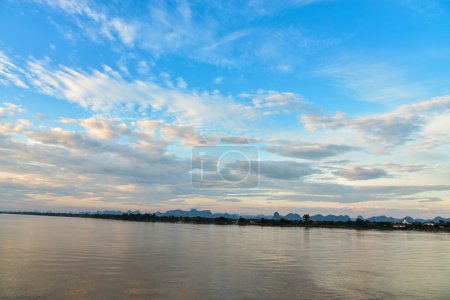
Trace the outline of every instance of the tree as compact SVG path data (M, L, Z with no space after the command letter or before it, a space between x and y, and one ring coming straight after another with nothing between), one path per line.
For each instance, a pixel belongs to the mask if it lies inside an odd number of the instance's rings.
M310 218L309 214L304 214L303 217L303 222L305 223L309 223L310 222Z

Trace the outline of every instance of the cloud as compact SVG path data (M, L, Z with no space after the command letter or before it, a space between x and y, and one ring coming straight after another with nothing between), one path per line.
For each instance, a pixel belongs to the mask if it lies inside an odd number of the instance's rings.
M269 189L269 186L260 190L258 196L266 195L268 200L280 200L302 202L308 201L315 202L342 203L359 203L372 201L372 202L395 201L410 200L411 202L416 201L420 194L441 191L450 191L450 185L375 185L346 185L334 183L324 183L303 181L297 185L293 185L288 181L281 181L277 183L277 190ZM411 199L411 195L416 198Z
M444 201L440 198L436 197L426 197L422 198L417 198L419 202L424 203L440 202Z
M261 28L255 31L255 40L253 43L254 47L248 50L248 61L256 57L258 62L268 66L272 71L286 73L291 73L302 64L310 57L312 57L311 53L319 51L325 48L332 47L340 42L339 37L323 38L305 33L301 26L291 26L280 28Z
M450 133L448 129L448 125L450 121L450 111L444 111L442 114L438 115L425 125L421 133L422 137L423 137L422 146L427 149L431 149L443 146L450 144Z
M102 139L86 134L82 131L66 130L61 128L39 129L31 127L22 127L6 136L0 135L0 151L2 170L0 177L0 184L10 198L5 200L24 201L31 198L30 194L39 195L39 199L46 197L63 200L65 196L78 198L73 205L85 199L96 199L105 205L124 204L139 200L144 206L150 202L167 201L179 194L190 194L190 161L171 156L154 141L152 147L156 150L151 152L141 147L139 141L133 141L125 145L109 139ZM127 198L129 193L135 193L135 198ZM85 203L86 207L94 205L91 203ZM148 194L152 194L152 199L147 199Z
M88 134L95 138L107 140L113 139L125 134L129 132L128 128L126 124L116 120L108 119L101 117L91 117L93 118L81 119L76 119L62 118L60 122L67 124L78 124L84 128Z
M109 41L116 47L138 48L150 53L154 59L167 55L183 56L190 59L221 66L236 67L262 61L271 69L284 72L289 71L305 57L309 49L327 46L335 42L307 36L295 27L260 28L252 25L255 20L272 16L284 10L308 5L324 0L294 1L285 1L281 4L253 1L246 2L234 1L221 2L201 1L202 9L198 9L199 4L186 1L155 1L140 4L141 12L131 15L129 11L135 11L128 2L106 3L101 4L88 1L60 0L36 0L41 6L55 10L66 15L65 20L76 26L84 35L97 42L103 40ZM72 39L77 36L70 27L60 28L65 25L52 20L53 25L57 27L62 34Z
M255 13L259 15L272 15L277 13L286 9L304 6L325 1L327 0L291 0L279 2L279 1L268 2L263 0L255 0L247 2L248 8L252 10Z
M418 14L430 17L442 16L445 12L445 2L442 3L438 1L430 1L410 0L396 0L395 3L404 7L405 7Z
M82 59L82 66L77 65L87 52L71 53L61 63L29 51L29 56L0 53L0 86L6 86L4 98L11 102L0 105L0 183L2 194L0 205L17 203L16 207L72 205L78 207L142 207L150 210L177 205L225 205L229 202L243 201L238 205L228 205L256 211L262 209L272 199L274 205L300 207L306 202L322 202L319 206L333 208L335 203L387 202L384 207L408 201L417 207L439 207L435 200L440 199L444 208L448 201L448 156L450 108L448 96L401 106L384 113L354 115L349 113L321 114L305 100L306 94L283 90L259 89L255 86L240 94L229 85L267 84L275 86L281 81L290 86L296 81L310 82L310 65L317 65L318 51L339 42L339 35L324 39L320 30L309 30L301 18L293 22L274 22L287 14L308 13L310 8L301 7L318 1L199 1L151 1L131 4L127 1L103 2L64 0L42 0L37 7L27 3L32 21L48 21L72 39L68 44L81 46L85 50L99 49L96 61ZM405 101L423 94L425 90L411 80L407 69L395 62L354 57L341 57L320 68L319 75L337 84L360 100L375 102ZM197 160L191 158L191 148L262 148L249 165L258 169L260 178L250 177L251 188L226 186L221 176L212 177L211 184L203 189L193 189L191 180ZM230 179L241 179L248 168L248 162L240 160L225 163L222 175ZM55 55L67 48L67 41L56 39L50 49L48 43L41 48ZM182 78L176 72L186 67L199 66L204 76L189 74ZM213 87L225 82L225 94L215 90L202 90L201 82ZM23 108L12 101L32 102L32 112L21 114ZM217 173L218 158L205 161L205 166ZM49 98L71 103L50 108ZM49 118L36 114L40 102ZM272 76L269 84L267 70L285 73ZM295 120L299 114L307 132ZM63 108L66 119L55 116ZM166 62L178 61L175 68ZM236 73L244 73L249 76L235 77ZM102 58L111 65L102 65Z
M161 131L163 137L169 139L176 138L180 140L181 144L185 145L192 146L207 144L208 142L207 138L203 137L197 132L195 128L189 125L173 125L171 126L163 126Z
M234 160L220 165L220 171L218 167L219 162L215 160L207 161L203 159L203 170L210 170L213 172L203 172L202 178L208 178L208 182L205 182L205 186L210 187L213 194L220 194L232 191L235 192L241 189L245 190L245 187L251 187L266 188L267 185L276 187L280 181L302 181L310 175L320 173L320 170L314 168L308 164L289 161L254 161ZM201 180L196 178L194 180ZM251 192L247 189L250 194Z
M0 118L12 117L16 115L17 113L21 113L25 111L25 110L22 106L12 103L8 102L4 102L2 107L1 105L0 108Z
M306 115L300 116L300 120L304 123L306 129L313 131L320 129L332 129L349 128L354 129L361 133L364 137L379 145L380 149L384 149L395 146L401 145L416 138L425 125L435 118L438 115L450 111L450 96L442 96L416 103L403 105L390 112L384 114L355 117L350 117L343 113L337 113L331 116L323 115Z
M255 143L259 141L258 139L254 139L243 136L227 136L221 138L220 141L221 144L246 144Z
M0 84L5 85L12 85L16 86L27 89L28 87L20 76L17 70L22 70L12 62L5 54L0 51Z
M434 168L436 166L430 166L430 165L411 163L413 164L401 164L390 163L386 164L383 164L383 167L388 168L394 171L403 173L405 172L409 173L420 172L424 170L426 170Z
M327 182L321 182L319 177L327 172L327 168L334 164L326 162L317 165L292 161L260 161L258 170L260 179L258 187L253 189L225 186L221 178L200 190L191 188L191 159L175 155L169 151L167 138L160 134L165 126L173 126L157 120L140 120L128 126L127 143L122 143L116 138L101 138L89 132L90 128L81 126L74 129L72 121L65 125L72 129L54 127L48 128L39 128L19 119L14 123L2 123L0 127L0 164L2 168L0 175L0 184L2 188L2 207L40 207L75 207L88 209L94 207L127 208L131 207L146 208L153 210L162 207L169 207L174 199L192 199L185 206L196 204L195 199L209 199L216 203L220 199L238 199L244 203L251 198L295 203L300 201L334 203L357 203L371 201L411 200L416 202L429 199L427 193L450 190L448 185L401 185L353 186L351 181L356 180L380 178L386 174L376 169L385 169L386 164L379 167L351 165L342 167L345 162L335 162L336 168L331 168L331 172L342 171L341 176L347 176L350 181L346 185ZM227 178L241 178L248 169L248 163L240 161L235 161L224 166L223 175ZM417 166L394 165L389 168L415 172L421 167ZM258 205L248 202L248 206L257 209ZM256 161L252 161L251 166L256 168ZM85 119L74 119L79 123ZM217 165L217 160L210 163Z
M198 16L194 19L190 4L185 1L177 1L176 3L154 2L144 5L143 12L147 12L140 18L135 16L131 17L128 13L129 8L127 3L121 3L113 6L86 1L60 0L55 1L39 0L35 2L59 11L71 17L74 24L80 28L87 36L95 40L102 38L113 42L118 41L127 47L137 46L142 49L148 50L157 56L164 53L177 53L187 48L192 49L209 43L212 39L214 25L206 26L205 21Z
M224 78L221 76L214 78L213 83L216 84L220 84L222 83Z
M414 164L380 163L365 163L361 161L357 162L348 160L342 160L338 161L324 161L316 166L326 174L330 175L332 174L346 179L351 181L369 180L383 178L390 178L392 182L402 182L404 178L411 176L420 176L426 174L430 175L431 170L435 170L439 168L439 165ZM325 180L335 180L335 176L326 176Z
M94 37L98 34L107 39L113 41L117 39L128 46L133 46L137 36L138 26L134 22L117 17L112 17L105 13L103 9L90 2L82 0L77 1L69 0L58 0L54 1L44 0L37 0L36 2L64 12L74 17L75 18L75 22L81 29L86 30L88 34ZM91 28L91 24L95 24L96 28Z
M239 96L242 98L248 98L252 100L253 106L261 110L264 115L277 114L288 114L301 111L306 109L307 105L301 96L295 93L287 92L269 91L260 90L256 93L241 93Z
M259 174L264 177L272 179L287 180L293 180L302 178L313 174L320 173L317 169L313 169L310 165L291 161L259 161Z
M391 177L384 169L380 168L366 168L359 166L354 166L350 168L345 168L339 171L333 173L349 180L369 180L381 178L387 178Z
M135 134L137 134L145 138L152 138L156 137L159 127L160 129L163 125L161 121L157 120L145 119L141 119L143 120L138 120L136 123L136 130Z
M234 198L225 198L221 199L217 199L218 202L223 202L238 203L242 202L242 200Z
M424 95L425 90L416 82L412 82L408 80L408 74L399 67L383 62L373 62L373 59L369 60L363 59L356 57L342 57L321 68L318 72L318 74L334 79L340 87L343 87L352 93L358 100L372 102L397 102L407 99L416 99Z
M137 185L133 184L129 184L125 185L118 185L114 187L117 191L125 193L130 193L128 192L134 193L138 191L138 189Z
M318 160L346 153L352 151L359 150L359 148L347 145L327 144L309 143L301 142L285 141L277 140L268 141L268 145L263 150L273 153L286 157L297 158L312 160Z
M156 81L128 80L124 79L119 73L108 66L104 66L104 70L94 70L86 72L63 66L56 68L51 67L49 59L42 60L44 61L32 60L27 61L27 68L16 70L17 74L27 78L27 84L41 93L71 102L95 113L112 116L133 117L137 114L159 113L183 123L187 123L199 126L207 124L219 124L223 126L234 127L245 119L256 115L253 108L236 102L230 97L226 97L214 92L210 93L175 87L172 83L168 86Z

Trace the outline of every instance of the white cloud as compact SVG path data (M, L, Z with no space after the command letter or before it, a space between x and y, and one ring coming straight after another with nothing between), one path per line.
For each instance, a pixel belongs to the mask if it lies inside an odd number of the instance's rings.
M114 115L132 114L137 111L144 113L148 111L163 114L175 119L182 123L188 123L200 126L207 124L218 124L232 128L250 116L257 116L251 107L234 102L232 98L223 96L215 92L204 92L186 89L186 84L183 79L178 79L178 88L169 82L165 85L151 80L126 80L119 73L108 66L104 66L104 70L93 70L89 72L77 70L64 66L52 67L49 58L42 61L32 60L27 61L27 68L14 70L13 76L21 76L27 79L27 84L42 93L72 102L95 113ZM166 81L171 79L166 77ZM20 87L20 83L15 83Z
M221 84L223 80L223 77L221 76L214 78L213 82L216 84Z
M4 102L2 107L1 105L0 108L0 118L5 117L12 117L16 115L17 113L21 113L25 111L25 110L22 106L12 103L8 102Z
M0 84L5 85L14 85L23 88L28 88L28 86L23 80L20 75L20 74L21 73L16 71L21 69L13 63L4 53L0 52Z
M416 103L403 105L390 112L384 114L355 117L350 117L343 113L339 113L330 116L324 115L304 115L299 118L308 130L313 131L319 129L328 129L351 128L356 130L362 134L362 138L376 143L380 150L394 146L400 145L412 140L417 139L425 126L439 115L446 113L450 110L450 96L443 96Z
M145 137L146 138L152 138L156 137L158 129L162 126L161 122L158 120L153 120L143 119L145 120L141 120L137 121L136 125L137 129L137 133Z
M185 89L187 88L187 84L183 78L178 77L177 80L177 87L181 89Z
M86 130L88 134L95 138L98 138L104 140L110 140L116 138L120 135L127 134L129 130L126 124L116 120L108 119L101 117L91 117L93 118L81 119L69 119L65 118L61 119L61 122L69 124L72 123L78 124Z
M450 133L449 129L450 119L450 112L445 112L437 116L424 126L422 134L423 138L423 146L429 149L446 145L450 144Z
M125 45L132 46L136 38L137 32L137 27L132 24L128 24L122 20L118 18L113 18L108 25L108 26L115 30Z
M298 7L302 6L309 5L320 2L327 1L325 0L299 0L277 1L272 1L270 2L262 0L251 0L248 4L249 9L256 13L260 15L271 15L283 10L294 7Z
M179 139L181 144L186 146L192 146L199 145L207 143L207 139L199 134L193 126L187 125L174 125L170 126L166 126L162 127L161 132L163 138L172 139Z
M276 14L286 9L324 1L322 0L298 1L285 1L281 4L269 3L228 1L227 3L207 1L203 3L205 10L196 10L196 4L184 0L175 2L153 1L142 5L143 9L138 17L129 15L127 2L103 4L82 0L78 1L70 0L34 0L38 3L67 14L74 24L86 35L94 41L104 39L114 42L118 41L128 48L138 48L149 52L156 58L169 54L182 55L191 59L222 66L240 66L262 61L270 68L276 71L287 72L304 59L308 49L327 46L336 42L307 36L295 28L291 27L279 29L264 29L265 33L270 32L269 37L260 33L260 29L251 27L247 21ZM51 22L65 36L73 40L76 35L70 28L61 29L61 25L53 20ZM233 48L239 44L239 52ZM234 24L231 29L226 25Z
M126 127L127 143L123 143L113 137L120 133L121 122L99 117L84 119L62 119L63 124L72 129L52 127L48 129L35 127L26 120L18 120L14 123L0 123L0 163L2 167L0 174L0 183L2 187L2 208L11 205L18 207L82 207L89 210L94 207L125 208L135 207L142 209L154 210L160 207L170 207L175 199L191 199L183 205L194 206L206 199L214 200L228 198L238 199L250 209L258 210L261 202L248 200L252 198L291 203L292 207L299 203L311 202L332 203L356 203L370 201L408 201L413 204L430 198L433 192L445 192L450 190L449 185L367 185L355 186L353 180L365 182L369 179L382 178L392 172L383 170L396 170L400 172L418 172L426 166L418 165L385 165L375 166L342 162L301 163L293 161L262 160L259 165L260 183L257 189L228 189L219 184L203 190L192 190L190 177L191 163L190 158L176 156L169 152L167 145L186 145L199 139L198 133L192 128L165 123L157 120L140 119ZM316 176L337 172L348 180L345 185L317 180ZM227 166L230 175L239 174L249 166L238 162ZM334 149L323 144L325 149ZM74 124L81 126L73 130ZM445 200L437 203L446 204Z
M149 72L150 68L149 64L145 61L142 60L138 62L137 69L139 74L143 75L147 75Z
M307 105L303 98L299 95L295 93L288 92L268 91L260 90L256 93L241 93L239 96L243 98L250 98L255 108L259 109L261 111L266 115L275 114L286 114L298 112L306 109Z
M90 35L95 35L99 33L104 37L110 40L118 39L126 45L131 47L134 43L138 32L137 24L131 21L127 21L117 17L111 17L99 7L95 7L95 5L89 1L81 0L73 1L75 0L36 0L36 2L47 5L47 6L58 9L75 17L80 18L86 18L90 22L84 22L79 18L76 23L83 29L88 31ZM93 29L89 28L89 24L93 22L100 30Z

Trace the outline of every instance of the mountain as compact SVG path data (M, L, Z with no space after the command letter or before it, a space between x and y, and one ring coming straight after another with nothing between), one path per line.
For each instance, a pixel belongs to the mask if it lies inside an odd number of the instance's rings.
M224 217L222 218L237 220L241 218L253 220L258 220L262 219L278 221L282 219L290 221L302 221L303 219L302 215L297 213L289 213L283 216L278 212L276 212L272 215L244 215L224 213L214 213L209 210L199 210L195 209L187 210L176 209L163 212L159 212L153 213L159 217L188 217L190 218L199 217L211 219ZM338 222L359 221L374 222L397 223L401 223L405 221L411 224L414 223L418 223L433 222L437 224L450 222L450 218L446 218L439 216L430 219L414 218L410 216L407 216L403 218L396 218L383 215L366 218L360 215L356 219L346 215L325 215L327 216L319 214L311 216L309 220L321 222L325 221ZM119 210L102 210L104 211L86 212L80 212L77 214L86 215L120 215L124 214L133 215L139 215L143 214L139 210L123 212ZM38 211L34 211L35 214L43 214ZM50 211L47 214L59 214ZM153 214L150 212L145 212L145 214ZM0 213L7 213L9 212L4 212L0 211Z
M351 218L347 215L337 215L339 216L334 215L330 215L324 216L320 214L312 216L309 218L313 221L329 221L340 222L344 222L351 221Z
M278 212L275 212L272 218L274 220L281 220L281 218L282 218Z
M395 223L399 223L404 219L399 219L391 217L388 217L383 215L381 216L376 216L365 219L370 222L384 222Z
M230 219L238 219L241 217L248 219L267 219L278 220L285 219L291 221L302 221L302 215L295 213L290 213L283 215L276 211L273 215L245 215L222 213L214 213L209 210L201 210L193 209L184 211L184 210L177 209L175 210L170 210L166 212L156 212L155 215L161 217L163 216L168 217L174 216L175 217L192 217L215 218L223 217ZM347 215L324 215L318 214L309 217L313 221L326 221L341 222L354 221L358 219L370 222L377 222L400 223L404 220L410 223L419 222L421 223L426 222L432 222L439 223L439 221L450 222L450 218L445 218L438 216L432 219L415 219L409 216L402 218L395 218L383 215L366 218L359 216L355 219ZM123 214L119 211L105 211L96 213L111 214ZM138 211L133 213L139 213Z
M108 215L122 215L123 213L122 211L116 210L105 210L101 211L97 211L94 213L89 213L91 214Z
M219 218L217 217L222 217L232 219L239 219L240 216L238 214L234 214L222 213L224 214L218 213L214 213L214 217Z
M170 210L166 212L162 213L163 212L156 212L155 215L161 217L192 217L213 218L217 218L222 217L232 219L238 219L239 215L235 214L221 213L214 213L214 214L209 210L203 210L203 211L195 209L192 209L188 211L184 211L179 209L175 210Z
M326 221L345 222L351 220L350 216L344 215L338 215L340 216L330 215L324 216L320 214L312 216L309 218L313 221ZM291 221L301 221L303 218L298 214L294 213L290 213L284 216L281 215L277 212L276 211L272 217L273 220L278 220L285 219Z
M276 211L272 217L271 216L272 220L279 220L283 219L291 221L297 221L302 220L302 218L299 214L291 213L287 214L286 216L282 216L277 212ZM256 218L260 219L262 218L266 218L263 216L258 216ZM270 217L269 218L270 220Z
M287 214L284 218L290 221L297 221L302 220L302 217L298 214L294 213L290 213L288 214Z
M271 215L265 215L259 214L261 215L241 215L241 217L248 219L253 219L257 220L261 219L265 219L269 220L273 218L273 216Z
M414 223L416 220L413 218L409 216L408 216L404 218L403 218L402 222L404 220L408 222L409 223Z
M192 209L189 211L185 211L178 209L176 210L170 210L164 213L158 212L154 214L160 217L164 216L169 217L175 216L173 217L196 217L213 218L213 214L210 210L206 210L202 211L196 209Z
M439 223L440 221L445 222L450 222L450 218L445 218L439 216L435 217L433 220L432 218L432 222Z

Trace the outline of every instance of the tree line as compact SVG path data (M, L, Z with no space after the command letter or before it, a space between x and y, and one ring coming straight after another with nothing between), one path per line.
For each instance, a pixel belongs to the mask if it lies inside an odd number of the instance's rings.
M66 213L44 212L0 212L4 214L34 215L47 216L88 218L114 220L145 222L183 223L192 224L238 225L243 226L255 225L260 226L293 227L322 228L342 228L365 229L392 230L409 230L432 231L450 231L450 222L428 223L417 222L410 224L402 224L387 222L373 222L366 220L360 219L345 221L312 221L307 214L303 216L302 220L288 220L283 218L277 219L253 219L240 217L239 219L234 219L222 217L215 218L193 217L158 216L154 214L144 213L103 214L81 213Z

